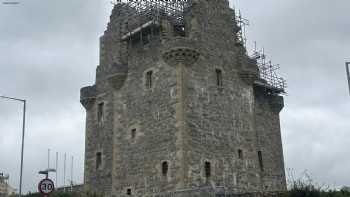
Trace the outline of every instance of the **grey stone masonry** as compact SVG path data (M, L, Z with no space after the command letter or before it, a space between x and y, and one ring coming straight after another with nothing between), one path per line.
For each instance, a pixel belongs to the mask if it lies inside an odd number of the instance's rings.
M259 71L256 61L247 56L245 48L237 43L237 24L234 18L234 10L230 9L227 0L193 0L191 5L183 12L184 27L176 25L167 17L150 18L146 16L130 15L139 11L127 4L121 3L115 5L106 31L100 39L100 63L97 67L95 84L81 89L81 102L86 110L85 169L84 179L85 189L112 197L133 196L160 196L167 193L183 194L180 191L192 191L210 187L210 191L234 193L275 191L284 191L286 187L279 115L283 107L283 97L270 91L259 77Z

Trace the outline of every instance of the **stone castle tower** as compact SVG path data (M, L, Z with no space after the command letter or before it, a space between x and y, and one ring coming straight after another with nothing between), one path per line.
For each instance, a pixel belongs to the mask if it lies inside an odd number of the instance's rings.
M238 193L262 191L280 191L286 189L279 114L283 106L282 88L275 86L263 77L255 59L248 57L239 37L240 28L234 13L226 0L159 1L144 0L115 4L107 29L100 39L100 64L97 68L95 85L81 88L81 102L86 110L85 185L88 189L110 196L165 196L169 194L192 196L224 192L233 194Z

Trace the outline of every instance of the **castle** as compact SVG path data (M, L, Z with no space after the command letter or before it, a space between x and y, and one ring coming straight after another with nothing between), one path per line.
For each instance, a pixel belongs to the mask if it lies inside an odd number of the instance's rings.
M234 11L227 0L181 0L171 1L151 0L135 1L124 3L115 3L107 29L100 39L100 62L96 70L96 81L94 85L82 88L80 101L86 110L86 141L84 182L87 189L110 196L208 196L223 193L231 194L261 191L282 191L286 189L286 185L281 137L279 114L284 105L282 94L284 90L279 81L264 77L264 70L258 67L257 58L248 57L241 35L242 31Z

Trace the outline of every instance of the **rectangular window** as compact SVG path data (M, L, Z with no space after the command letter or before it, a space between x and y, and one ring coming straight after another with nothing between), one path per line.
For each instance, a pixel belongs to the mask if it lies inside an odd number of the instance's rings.
M168 162L164 161L163 163L162 161L162 174L163 176L167 176L168 172L168 169L169 165L168 167Z
M131 137L133 140L136 136L136 129L135 128L131 130Z
M209 162L205 162L205 177L208 178L211 176L211 163Z
M148 88L152 88L153 83L152 78L153 72L152 71L148 71L146 74L146 87Z
M238 157L239 159L243 159L243 152L240 148L238 151Z
M222 71L223 70L217 69L216 70L216 78L217 86L222 87L223 86Z
M259 166L260 166L261 171L264 171L264 167L263 162L262 152L260 151L258 151Z
M98 122L99 122L103 121L104 109L104 103L99 103L98 106L97 112L97 116Z
M96 170L97 170L101 169L102 161L102 153L101 152L97 152L96 155Z

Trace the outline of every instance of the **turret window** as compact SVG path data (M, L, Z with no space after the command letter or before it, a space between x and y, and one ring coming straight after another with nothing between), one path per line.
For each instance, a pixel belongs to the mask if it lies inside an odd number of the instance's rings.
M98 122L102 122L103 121L104 113L104 103L102 102L103 103L99 103L97 109L98 107L97 112L97 118Z

